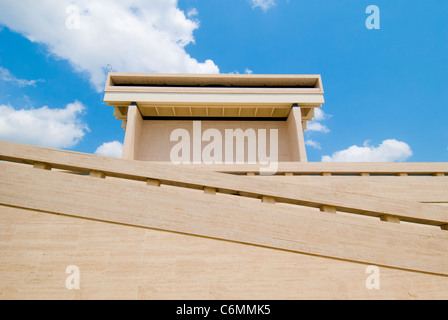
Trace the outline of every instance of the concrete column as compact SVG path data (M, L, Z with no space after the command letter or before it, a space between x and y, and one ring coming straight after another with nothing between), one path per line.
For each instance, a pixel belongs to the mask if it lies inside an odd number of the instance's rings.
M137 105L134 103L129 106L128 111L127 117L126 132L125 137L122 154L122 159L132 160L136 160L137 156L138 149L143 123L143 119Z
M297 105L293 105L293 106L288 116L287 123L287 131L289 136L290 148L291 160L297 162L307 162L307 158L305 145L303 133L302 121L301 108Z

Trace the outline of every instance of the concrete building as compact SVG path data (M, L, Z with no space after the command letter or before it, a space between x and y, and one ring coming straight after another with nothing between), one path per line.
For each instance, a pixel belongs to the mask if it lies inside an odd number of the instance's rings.
M324 104L322 79L317 75L199 75L110 73L107 80L104 99L126 131L122 159L4 142L0 142L0 217L0 299L448 299L448 163L308 163L303 134L316 109Z

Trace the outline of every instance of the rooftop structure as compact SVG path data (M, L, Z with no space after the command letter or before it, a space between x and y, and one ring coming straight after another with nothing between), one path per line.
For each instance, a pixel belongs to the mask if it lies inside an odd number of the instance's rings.
M213 128L219 130L223 136L226 129L278 129L279 139L279 161L284 162L293 161L306 162L307 158L303 134L307 127L307 122L314 118L314 109L322 107L324 102L322 81L320 75L208 75L186 74L143 74L109 73L107 80L104 99L109 106L113 106L115 118L123 121L123 128L127 131L124 145L123 158L150 161L169 161L169 136L172 131L182 126L192 134L192 121L201 121L202 129Z

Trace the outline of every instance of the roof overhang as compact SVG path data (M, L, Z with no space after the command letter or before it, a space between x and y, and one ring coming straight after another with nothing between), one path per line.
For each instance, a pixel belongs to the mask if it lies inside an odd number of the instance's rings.
M109 73L107 78L104 101L110 106L115 106L114 114L117 119L126 120L128 106L133 103L137 104L144 118L172 117L179 118L193 118L197 117L206 118L259 118L263 119L287 117L292 106L297 105L302 107L302 119L305 124L314 117L314 108L319 107L324 103L321 75L284 75L196 74L165 74L143 73Z

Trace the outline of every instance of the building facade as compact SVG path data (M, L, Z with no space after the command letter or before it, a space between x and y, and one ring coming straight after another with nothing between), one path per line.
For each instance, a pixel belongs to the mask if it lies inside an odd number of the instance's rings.
M448 163L315 163L307 161L303 133L314 116L314 110L324 104L322 80L319 75L197 75L112 73L108 76L104 99L126 131L122 158L118 159L0 141L0 251L0 299L407 299L448 299Z

